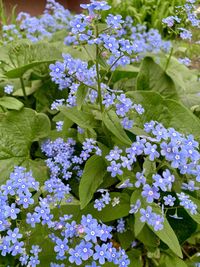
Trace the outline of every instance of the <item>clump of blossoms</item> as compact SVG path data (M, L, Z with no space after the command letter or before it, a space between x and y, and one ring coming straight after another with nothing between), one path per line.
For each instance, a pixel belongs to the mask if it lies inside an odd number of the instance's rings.
M172 128L167 129L161 124L155 121L148 122L150 123L145 123L144 128L145 132L151 136L137 136L136 141L132 143L131 147L125 149L125 150L115 146L106 157L109 164L106 171L110 172L112 177L117 177L120 179L126 169L130 171L134 170L134 166L138 160L138 157L143 156L145 161L146 159L153 162L158 162L162 161L161 167L156 169L157 172L147 178L145 168L141 172L137 172L135 176L131 174L132 178L131 182L134 183L134 186L129 183L126 186L141 190L141 198L131 205L130 213L136 213L140 211L141 215L140 222L146 222L150 225L153 226L155 231L163 229L164 214L156 214L148 204L156 204L160 207L163 206L165 208L174 206L176 200L192 215L197 214L197 206L190 198L189 192L191 192L199 190L198 182L200 182L199 173L199 166L200 154L198 151L199 144L194 139L193 135L185 136ZM180 173L184 182L179 181L180 185L179 190L183 190L186 192L176 193L176 199L174 196L173 186L176 181L175 175L171 173L170 169L172 170L177 169ZM187 175L193 177L194 181L187 181ZM141 201L145 202L146 210L142 206ZM167 196L162 194L168 192ZM168 168L164 168L164 166L168 166Z
M36 266L40 264L39 253L43 250L36 244L31 246L30 252L26 250L31 239L30 232L27 239L27 233L22 233L25 222L33 229L39 224L48 226L49 232L49 238L54 244L54 250L56 254L55 260L73 263L80 265L84 262L91 266L95 264L102 265L106 262L111 262L118 266L128 266L130 262L124 250L120 248L117 250L110 241L113 228L104 224L100 223L89 214L87 216L83 215L79 223L73 220L72 215L66 215L60 216L56 221L53 206L59 203L57 195L59 188L56 192L47 190L48 194L46 197L40 197L38 203L35 203L35 199L34 195L40 190L45 190L40 188L40 184L34 180L31 172L26 172L26 169L22 167L15 167L15 170L11 174L5 185L1 185L0 196L1 207L0 224L0 230L1 234L0 243L0 253L3 257L9 254L18 259L22 266ZM21 230L20 223L16 228L16 221L20 220L20 213L27 216L24 223ZM30 209L34 210L34 213L29 213ZM56 263L51 263L52 267ZM52 206L52 201L54 205Z
M78 91L81 89L87 91L85 100L94 103L99 102L102 110L102 104L105 97L105 106L114 103L115 93L118 91L113 91L107 82L109 78L110 73L120 66L125 66L137 61L147 52L158 52L162 50L169 51L170 43L162 40L160 35L157 30L146 31L146 27L141 25L134 27L132 19L128 16L124 21L121 15L115 15L109 14L105 20L106 23L102 30L98 25L101 20L101 11L109 10L110 6L103 0L100 6L98 1L92 1L91 4L81 5L82 8L86 9L87 15L81 14L74 16L70 23L71 29L71 34L65 38L65 44L70 45L83 46L88 56L88 62L77 59L68 54L63 54L63 62L58 61L54 64L50 64L50 74L52 81L59 85L59 90L68 89L69 93L68 99L64 101L69 107L77 105L76 99ZM95 59L89 52L90 47L95 50ZM123 123L130 127L131 122L124 119ZM104 63L104 67L98 62L99 57Z
M94 57L87 51L89 59L87 62L73 57L69 54L63 54L63 60L50 65L51 80L56 83L60 90L68 89L68 97L56 100L51 104L52 114L56 122L56 138L44 141L41 146L42 155L48 168L48 178L42 183L35 180L31 172L22 167L15 167L5 185L1 185L0 196L1 207L0 220L0 252L3 257L10 255L15 258L16 265L34 267L41 264L40 253L45 253L42 242L31 242L36 232L52 245L50 267L79 266L96 267L112 264L121 267L131 266L132 247L138 247L141 259L146 257L146 247L135 232L135 227L147 225L146 230L152 229L152 234L159 237L166 229L168 210L172 211L171 217L178 220L177 211L185 209L192 218L198 214L198 208L194 196L199 189L200 175L200 160L199 145L192 135L185 136L172 128L166 128L157 121L150 121L139 127L138 119L145 111L142 105L136 104L129 94L112 84L112 78L117 67L127 65L138 60L141 52L152 51L157 52L161 49L168 51L170 43L162 41L157 31L153 30L146 31L146 27L139 25L133 28L131 18L124 19L119 15L110 14L105 18L106 24L100 28L101 12L110 8L106 1L93 1L81 7L86 9L87 15L81 14L74 17L70 23L71 34L65 40L66 44L81 45L87 50L87 45L96 52ZM24 26L31 35L30 38L36 41L40 39L41 35L50 36L52 31L48 27L40 28L40 22L25 15ZM48 1L48 9L59 13L62 8L53 1ZM30 20L38 26L37 30L31 28ZM130 244L123 242L124 235ZM8 94L12 88L5 88ZM186 38L190 33L184 32ZM66 131L66 124L70 125ZM167 245L172 250L168 241ZM44 229L45 233L39 229Z
M29 14L24 12L20 12L17 17L16 21L17 21L18 25L13 24L9 25L4 25L2 29L3 33L3 37L4 43L17 39L26 38L33 42L37 42L45 38L50 38L56 31L65 29L66 30L70 30L69 23L72 17L71 13L61 5L54 0L47 0L46 6L43 14L39 18L32 16Z
M182 6L177 6L176 9L177 15L175 16L170 16L162 20L163 24L167 26L169 30L175 33L178 33L181 39L191 41L192 37L192 31L185 28L189 25L190 26L199 28L200 24L200 21L197 10L198 10L198 1L194 0L186 0L186 3Z

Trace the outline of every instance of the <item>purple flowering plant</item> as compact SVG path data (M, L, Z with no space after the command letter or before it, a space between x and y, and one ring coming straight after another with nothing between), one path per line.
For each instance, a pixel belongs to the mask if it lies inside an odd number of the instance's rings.
M198 266L199 248L200 203L199 199L200 167L199 135L200 125L198 114L191 111L200 99L195 90L190 92L191 85L197 86L197 74L181 64L171 53L172 43L163 39L156 29L147 29L146 25L134 24L133 18L110 13L111 6L105 1L91 0L89 4L81 4L82 13L74 15L53 0L48 0L43 14L39 17L33 17L26 13L19 13L15 25L3 25L2 30L1 50L5 53L1 60L0 71L1 78L0 85L1 94L0 135L0 265L5 266L51 267L78 266L94 267L163 266ZM170 28L173 21L180 23L178 16L163 20ZM183 39L191 38L190 33L179 24ZM186 1L185 8L193 7L194 1Z

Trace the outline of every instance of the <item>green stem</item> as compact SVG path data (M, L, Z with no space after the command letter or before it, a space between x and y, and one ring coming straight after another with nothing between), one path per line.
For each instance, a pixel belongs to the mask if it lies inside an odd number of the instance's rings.
M102 97L101 92L101 84L100 73L98 61L99 53L99 48L97 43L96 46L96 66L97 80L98 96L98 101L100 105L100 109L102 113L103 111ZM96 36L97 38L99 34L98 30L98 28L96 25Z
M88 85L81 81L77 79L77 78L74 74L70 74L70 76L74 78L77 82L85 86L94 90L96 90L96 88L92 86Z
M98 45L96 45L96 66L97 80L98 96L98 100L100 104L100 108L102 113L103 111L102 97L101 92L101 84L100 77L99 68L98 59L97 61L99 50Z
M120 60L118 59L120 59L125 55L121 55L120 57L116 59L106 72L103 77L102 80L104 80L106 76L111 70L114 65Z
M3 106L0 106L0 107L5 114L6 110Z
M22 77L20 77L20 80L23 93L25 99L28 104L28 98L26 93L25 88L24 82Z
M173 46L170 51L169 58L168 56L167 62L165 67L165 71L164 69L165 73L169 65L173 52Z

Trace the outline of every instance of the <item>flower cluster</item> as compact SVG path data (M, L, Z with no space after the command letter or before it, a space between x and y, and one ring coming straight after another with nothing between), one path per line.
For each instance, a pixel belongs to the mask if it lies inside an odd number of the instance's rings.
M112 236L111 234L112 228L111 226L107 226L104 224L99 224L97 220L93 218L89 213L87 216L83 215L81 219L80 224L74 221L69 222L69 217L64 217L60 218L59 225L60 232L61 238L51 233L50 237L55 244L54 249L57 255L57 259L65 259L67 254L69 263L74 263L79 266L85 262L89 263L87 266L89 267L102 265L106 262L111 262L120 267L125 266L129 266L130 262L124 250L120 248L117 250L109 240ZM72 249L73 239L77 240Z
M25 173L26 169L22 167L15 167L15 171L10 174L9 180L7 180L6 184L1 186L0 195L1 210L0 221L0 231L2 235L0 239L0 251L2 256L7 256L5 255L10 254L13 256L20 256L20 261L23 265L27 264L30 266L35 266L39 264L38 253L42 251L37 245L33 245L30 251L30 255L27 254L25 244L23 235L20 233L20 229L16 225L16 221L22 211L27 209L34 203L33 194L38 191L39 187L39 183L35 181L33 177L31 172L26 172Z
M197 1L195 0L186 0L186 3L182 6L178 6L176 7L177 9L178 16L170 16L162 20L163 24L168 25L166 26L170 29L174 29L173 30L174 33L174 30L178 32L180 36L183 40L191 40L192 38L192 33L191 31L186 29L185 26L188 26L185 24L188 24L194 27L200 28L199 27L200 23L200 19L198 17L198 12L196 12L197 8ZM183 25L183 27L179 27L182 25ZM178 26L178 27L175 26L179 25Z
M110 14L105 18L106 26L102 31L98 30L96 22L101 19L99 11L102 10L108 10L111 8L106 4L103 6L101 2L95 1L95 5L99 7L94 7L94 3L81 6L87 10L88 8L89 16L81 14L74 16L70 23L71 27L71 34L65 38L65 44L69 45L70 44L81 45L79 44L96 45L101 49L101 56L105 59L107 64L110 65L113 71L118 66L124 66L138 60L137 55L146 52L152 52L156 53L162 50L169 51L170 46L170 42L163 41L160 34L155 28L148 31L146 27L142 25L133 26L133 21L131 17L126 17L124 21L121 15L116 15Z
M68 10L64 8L64 7L54 0L47 0L46 7L42 16L38 18L34 17L29 14L24 12L20 12L17 17L17 21L20 25L3 25L3 37L5 43L12 40L17 39L24 37L32 41L32 42L36 42L42 39L51 37L56 31L64 29L68 30L70 29L69 25L70 19L71 21L72 16Z
M110 152L106 157L109 164L106 171L110 172L112 177L118 177L120 180L126 168L129 172L134 169L134 165L137 161L137 158L142 156L150 161L156 161L162 157L167 162L170 164L172 169L178 169L184 180L187 174L192 175L198 183L200 181L198 172L199 166L200 155L198 151L198 144L194 139L192 135L186 137L173 129L173 128L166 129L163 125L154 121L152 121L144 124L144 129L148 134L152 134L152 137L145 136L139 137L138 135L136 141L132 143L131 147L127 148L124 150L116 146ZM192 214L197 214L197 205L190 199L189 195L182 192L181 194L177 194L177 198L170 194L166 196L162 197L162 192L173 192L173 185L175 181L175 177L169 169L159 168L156 173L151 176L151 181L145 177L145 169L141 172L137 172L135 176L135 189L142 187L141 196L147 203L160 203L164 202L164 206L174 206L175 200L179 200L180 205L187 209ZM145 211L141 206L141 202L139 199L137 202L131 205L130 213L135 213L139 211L139 208L142 215L141 220L142 222L146 222L154 227L155 230L163 229L162 228L163 217L160 215L153 212L149 205ZM189 183L182 183L181 189L188 191L194 191L199 189L199 187L195 185L195 181L189 181ZM147 219L145 216L146 212L148 214Z
M91 153L95 153L97 155L101 155L101 151L97 145L95 140L88 138L83 142L82 146L82 150L78 156L75 152L75 147L76 143L71 137L65 142L62 138L58 138L53 142L48 140L42 144L42 150L48 158L46 161L46 163L50 171L50 178L45 182L44 187L47 192L54 194L54 200L60 200L65 199L70 192L70 187L67 181L74 175L76 179L82 176L82 164L89 158Z
M35 208L33 213L28 212L26 215L26 223L33 228L38 224L47 225L51 231L49 235L50 240L54 243L54 250L56 253L56 259L80 265L85 262L92 266L96 263L102 265L106 262L111 262L120 267L125 266L129 266L130 262L124 250L120 248L117 250L110 241L113 228L104 224L100 223L89 214L87 216L83 215L80 224L73 220L71 215L65 215L54 221L53 211L51 206L52 200L58 190L54 194L39 198L39 202L34 208L34 194L38 192L39 188L39 184L32 176L32 172L26 172L26 168L16 166L14 172L10 174L10 178L5 185L1 185L0 198L1 205L0 228L2 235L0 241L0 252L3 257L10 253L13 256L17 256L22 266L27 266L34 267L40 264L39 255L41 248L37 245L32 245L30 252L27 253L26 242L30 242L20 233L20 228L14 226L20 212L24 209L28 210ZM50 156L54 148L50 147L48 152ZM63 266L52 263L51 266ZM55 199L52 201L55 203ZM57 235L59 231L59 237Z

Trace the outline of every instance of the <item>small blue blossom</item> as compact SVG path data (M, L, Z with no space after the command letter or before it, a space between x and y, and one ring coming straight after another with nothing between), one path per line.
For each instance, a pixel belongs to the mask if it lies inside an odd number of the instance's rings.
M62 257L63 256L64 256L66 251L69 249L68 244L67 246L68 240L66 238L63 240L62 240L58 238L56 240L56 246L54 247L54 251L58 253L58 255Z
M138 199L135 204L131 204L129 213L132 214L133 214L137 213L140 207L141 207L141 203L140 199Z
M123 218L121 218L117 220L117 225L116 230L118 233L122 233L126 231L125 226L125 222Z
M94 260L98 260L100 264L104 264L107 257L108 252L107 251L108 248L106 244L101 245L103 246L97 245L95 247L95 252L93 256Z
M115 15L109 14L106 19L106 22L108 26L113 28L116 29L120 28L122 23L125 21L122 20L122 16L120 15Z
M111 161L111 165L107 167L107 171L110 172L111 172L111 177L116 177L118 175L122 175L123 173L123 171L119 168L121 168L121 164L119 163L114 162L116 161Z
M126 117L122 119L121 123L124 129L131 129L133 127L134 121L132 120L130 120Z
M4 92L8 94L11 94L13 92L14 88L14 86L12 85L6 85L4 88Z
M176 198L170 195L165 196L163 197L164 201L164 204L172 207L173 205L174 207L174 202L176 199Z
M13 244L15 243L19 241L17 240L22 238L22 234L19 233L19 228L15 228L12 232L12 230L8 230L7 233L7 237L6 235L5 240L9 242L10 240Z
M143 188L142 195L145 199L146 197L146 201L149 203L151 203L155 200L153 199L159 199L160 195L158 192L158 190L155 186L151 187L149 186L151 185L145 184Z
M147 141L146 146L144 149L144 153L147 155L149 155L149 159L152 161L156 160L154 159L157 158L158 158L160 154L158 153L156 149L157 149L157 145L153 144L155 145L153 145L148 142Z
M57 122L56 123L56 127L57 131L62 131L64 123L64 121L59 121Z

